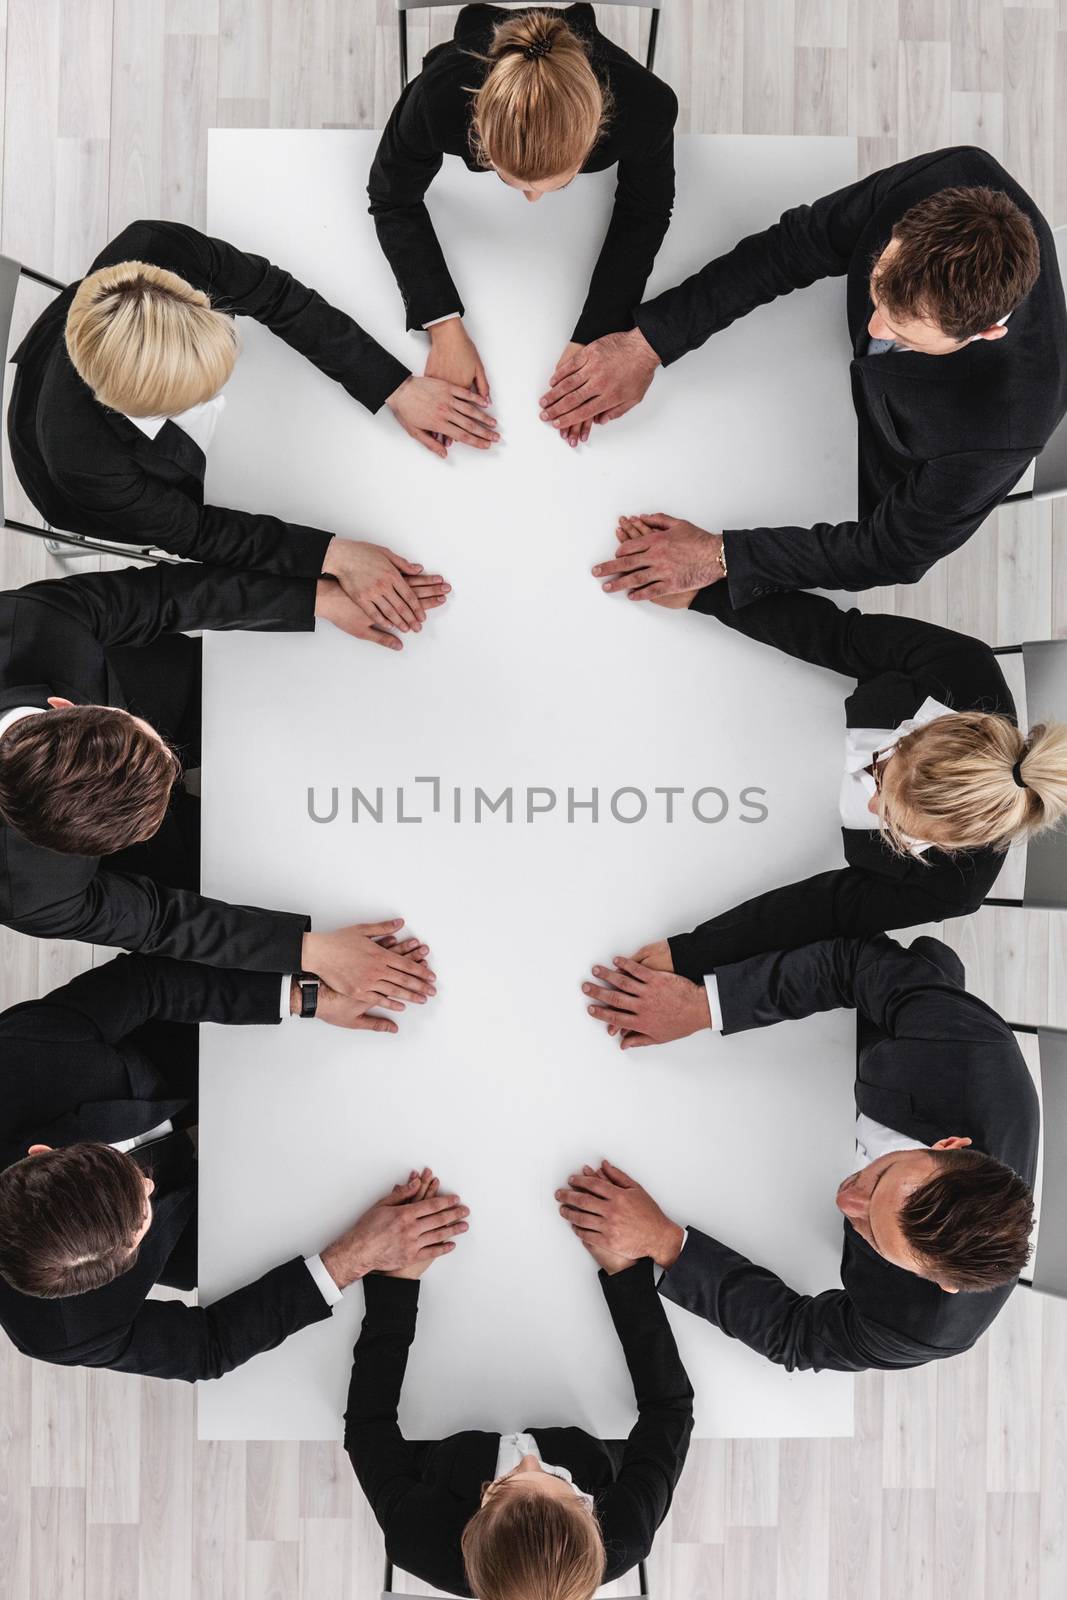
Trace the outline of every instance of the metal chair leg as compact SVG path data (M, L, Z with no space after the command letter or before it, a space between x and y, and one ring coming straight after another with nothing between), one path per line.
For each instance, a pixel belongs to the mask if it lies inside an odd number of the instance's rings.
M41 528L12 519L4 519L0 527L26 534L44 541L48 554L69 559L105 554L128 560L143 560L161 564L171 563L178 559L146 547L139 547L109 543L104 541L95 542L81 536L64 534L47 527Z
M406 88L408 80L408 60L407 37L406 10L399 10L398 15L399 49L401 89Z
M651 13L649 39L646 60L646 67L649 71L653 70L658 29L659 17L659 10L657 6Z

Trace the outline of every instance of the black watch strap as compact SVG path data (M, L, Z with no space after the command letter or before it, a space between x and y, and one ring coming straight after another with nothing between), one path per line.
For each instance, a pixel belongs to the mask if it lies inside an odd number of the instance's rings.
M296 974L296 981L299 987L301 999L300 1018L311 1018L315 1017L317 1010L320 980L317 975L306 972Z

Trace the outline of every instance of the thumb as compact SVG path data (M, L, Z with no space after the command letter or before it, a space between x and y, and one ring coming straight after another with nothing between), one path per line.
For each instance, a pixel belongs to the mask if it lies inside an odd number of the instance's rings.
M353 931L359 932L371 938L377 938L383 935L392 933L403 926L405 920L401 917L394 917L383 921L354 925Z
M447 452L444 446L432 432L420 429L410 429L411 436L432 453L443 459L447 458Z
M411 575L416 575L423 572L423 564L412 562L390 551L389 556L392 563L402 572Z
M550 387L554 386L564 378L578 371L584 364L586 357L586 349L584 348L573 353L557 365L550 378Z
M634 1180L625 1172L621 1169L616 1167L605 1158L602 1162L601 1169L611 1180L621 1187L635 1187Z
M354 1020L352 1025L354 1029L387 1033L394 1033L398 1031L397 1024L389 1019L366 1014Z
M666 529L673 525L678 519L660 512L654 513L640 513L640 519L651 526L661 529Z
M384 1205L395 1206L402 1204L414 1194L419 1186L420 1180L417 1175L404 1184L395 1186L390 1193L386 1195L380 1203Z

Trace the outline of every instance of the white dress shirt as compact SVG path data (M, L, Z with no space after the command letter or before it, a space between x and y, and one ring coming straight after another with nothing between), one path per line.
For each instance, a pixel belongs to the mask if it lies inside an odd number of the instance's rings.
M133 417L126 418L150 439L154 440L165 424L170 421L183 430L206 456L220 416L226 404L224 395L220 392L210 399L173 416Z
M544 1472L561 1479L570 1485L578 1499L592 1509L593 1503L592 1497L578 1488L568 1469L544 1462L534 1435L529 1433L516 1432L501 1435L494 1481L498 1481L516 1468L527 1454L536 1456Z

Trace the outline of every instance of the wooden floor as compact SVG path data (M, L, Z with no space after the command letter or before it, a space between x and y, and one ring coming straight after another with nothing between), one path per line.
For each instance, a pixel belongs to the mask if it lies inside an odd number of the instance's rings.
M970 1356L909 1374L860 1377L854 1441L701 1443L694 1447L670 1522L661 1532L652 1562L656 1600L1061 1600L1067 1590L1067 1306L1020 1293ZM381 126L399 84L392 0L1 0L2 251L64 277L77 276L104 241L138 215L204 222L206 129L225 126ZM183 1385L35 1366L0 1348L0 1600L373 1600L381 1587L381 1543L344 1458L332 1445L197 1444L193 1392ZM857 134L865 170L949 141L977 141L1001 157L1055 222L1067 222L1067 0L1006 7L997 0L665 0L657 66L681 97L681 131ZM1067 508L1006 510L915 588L867 596L868 609L905 609L1002 642L1067 634ZM1067 1023L1067 917L988 911L949 928L977 990L1013 1020ZM0 941L0 1003L40 994L93 959L89 947L34 942L5 932ZM5 588L56 569L36 542L10 533L0 548L0 582ZM606 32L638 49L639 14L598 7ZM412 14L411 61L428 46L427 14ZM453 10L433 17L434 40L450 33Z

